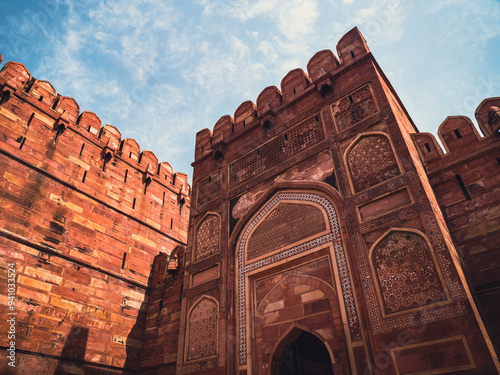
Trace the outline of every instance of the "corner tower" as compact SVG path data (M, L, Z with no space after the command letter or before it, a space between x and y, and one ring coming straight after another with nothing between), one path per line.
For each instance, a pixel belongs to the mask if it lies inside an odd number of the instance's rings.
M400 374L437 372L486 373L495 371L487 339L458 262L455 249L411 136L418 131L392 87L370 52L362 35L356 27L342 37L337 46L338 59L330 50L319 51L307 64L307 74L300 69L293 70L284 77L279 88L272 86L265 88L254 102L243 102L233 116L223 116L212 129L201 130L196 137L190 230L186 258L177 367L177 374L278 374L281 369L300 365L327 374Z

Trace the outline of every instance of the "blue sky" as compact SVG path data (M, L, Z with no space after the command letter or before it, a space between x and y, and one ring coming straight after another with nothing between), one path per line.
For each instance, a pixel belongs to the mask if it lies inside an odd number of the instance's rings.
M500 0L466 1L462 0L376 1L354 0L218 0L154 0L4 1L0 3L0 52L6 61L22 61L36 78L50 81L61 95L75 97L82 110L94 111L104 123L115 125L125 138L135 138L143 150L152 150L161 161L168 161L175 170L191 174L196 132L204 128L211 128L222 115L233 113L245 99L254 101L265 86L278 85L288 71L297 67L304 69L315 52L327 48L335 52L336 41L354 26L359 27L375 57L393 85L420 131L434 132L447 115L466 115L473 118L475 109L484 97L500 96Z

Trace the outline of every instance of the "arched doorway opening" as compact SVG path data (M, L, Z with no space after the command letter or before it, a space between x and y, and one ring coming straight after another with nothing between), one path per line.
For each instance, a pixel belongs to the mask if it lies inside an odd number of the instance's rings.
M280 358L276 358L275 363L278 365L274 367L273 375L334 375L331 358L327 349L321 340L312 334L304 331L302 331L298 336L282 353Z

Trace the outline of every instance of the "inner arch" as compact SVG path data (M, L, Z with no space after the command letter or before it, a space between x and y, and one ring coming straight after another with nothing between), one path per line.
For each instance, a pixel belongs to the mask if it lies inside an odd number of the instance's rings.
M272 371L272 375L303 375L307 374L316 375L333 375L332 362L328 350L321 340L312 334L304 331L302 331L294 341L279 354L275 354L274 362L277 364Z

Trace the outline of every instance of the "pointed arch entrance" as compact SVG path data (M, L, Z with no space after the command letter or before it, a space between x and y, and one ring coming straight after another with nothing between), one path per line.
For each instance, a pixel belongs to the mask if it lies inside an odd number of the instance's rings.
M306 374L315 375L334 375L334 371L335 361L332 357L331 351L327 349L327 345L321 339L314 335L295 326L279 344L274 351L271 367L271 375L302 375Z
M271 374L272 349L284 332L292 325L299 324L329 346L342 367L341 373L357 373L354 348L363 356L363 342L345 246L341 236L341 230L336 207L340 200L337 192L308 189L281 189L275 188L259 200L237 230L236 246L236 285L238 293L237 333L239 368L253 374ZM306 226L314 220L314 228Z

